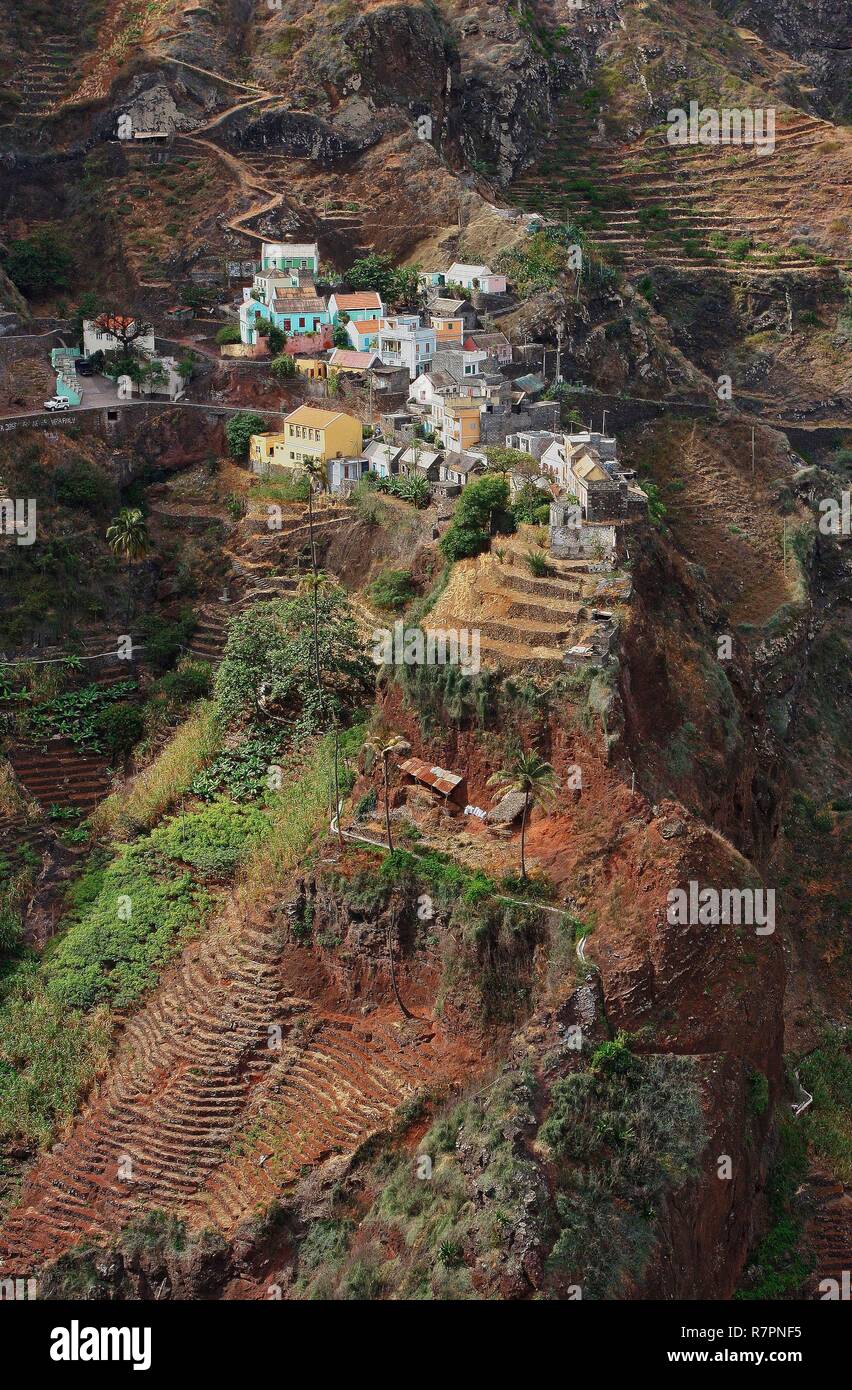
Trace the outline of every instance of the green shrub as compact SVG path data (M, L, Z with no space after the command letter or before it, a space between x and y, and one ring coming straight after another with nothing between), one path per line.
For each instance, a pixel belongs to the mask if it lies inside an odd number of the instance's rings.
M464 490L456 507L451 524L439 544L446 559L450 562L480 553L488 547L495 518L507 513L510 493L508 481L502 474L488 474L473 481Z
M224 876L232 872L253 845L268 833L269 822L264 813L254 807L238 805L222 798L201 810L175 817L151 833L148 841L152 847L173 860L191 865L204 875Z
M74 457L57 468L53 478L56 500L61 504L94 512L104 511L114 504L116 489L107 476L82 457Z
M239 327L235 325L226 325L219 329L216 334L216 343L221 346L237 343L241 341L241 336Z
M138 707L123 702L106 707L98 713L94 721L94 731L98 745L110 756L126 755L142 736L144 731L144 718Z
M212 690L213 672L210 663L203 661L186 661L175 671L166 674L156 683L156 689L168 702L180 705L192 702L197 699L206 698Z
M416 595L410 569L389 569L384 571L370 584L368 592L377 607L399 612Z
M234 459L243 460L247 455L251 435L264 433L268 429L267 421L256 412L240 411L229 419L226 426L226 435L230 454Z
M212 905L205 891L197 887L188 872L177 876L174 867L161 856L151 854L150 839L122 848L104 873L100 893L80 921L71 926L44 964L47 993L66 1008L87 1010L103 1002L115 1009L126 1008L157 981L159 971L186 937L198 929Z

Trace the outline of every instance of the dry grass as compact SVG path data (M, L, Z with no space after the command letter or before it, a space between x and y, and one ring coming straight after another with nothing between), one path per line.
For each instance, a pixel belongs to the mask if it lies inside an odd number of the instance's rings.
M0 765L0 815L16 817L26 813L28 808L25 799L15 778L10 765L4 761Z
M168 809L186 792L193 777L211 758L218 749L220 739L213 703L205 701L200 704L163 748L155 760L134 778L130 786L112 794L96 809L91 818L93 829L98 834L126 835L151 828Z

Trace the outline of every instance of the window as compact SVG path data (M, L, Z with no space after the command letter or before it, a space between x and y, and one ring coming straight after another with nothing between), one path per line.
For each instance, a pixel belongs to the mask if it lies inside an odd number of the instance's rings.
M306 324L306 320L305 317L299 317L299 327L305 328Z

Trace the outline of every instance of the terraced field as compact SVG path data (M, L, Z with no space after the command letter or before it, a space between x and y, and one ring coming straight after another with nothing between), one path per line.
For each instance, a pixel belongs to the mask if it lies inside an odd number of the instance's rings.
M850 267L850 223L844 227L842 214L852 215L852 133L806 114L778 109L774 152L763 155L730 146L669 146L664 132L650 132L629 146L616 143L600 129L594 116L575 103L567 102L555 122L552 134L537 164L511 185L508 197L517 206L579 227L602 258L634 275L661 264L680 270L706 266L727 274L760 276L788 272L828 275ZM814 222L814 187L819 184L823 203L836 211L828 226Z
M4 1274L30 1272L84 1238L99 1240L118 1230L136 1212L157 1208L177 1212L196 1226L215 1224L223 1233L294 1181L303 1165L350 1152L385 1123L398 1104L421 1084L433 1084L445 1074L439 1025L420 1021L404 1026L398 1016L379 1010L368 1020L329 1010L293 994L288 987L287 948L268 915L259 921L229 921L186 952L174 974L128 1023L106 1080L81 1113L67 1140L37 1162L25 1182L19 1203L0 1229L0 1269ZM281 1051L269 1046L276 1026L283 1040Z
M480 652L486 660L511 666L524 663L561 664L567 647L590 644L601 628L591 617L592 608L619 600L622 582L618 576L594 572L588 561L545 559L552 573L537 577L530 569L526 556L537 547L522 534L494 541L490 553L456 565L450 584L429 618L429 631L472 628L480 630Z

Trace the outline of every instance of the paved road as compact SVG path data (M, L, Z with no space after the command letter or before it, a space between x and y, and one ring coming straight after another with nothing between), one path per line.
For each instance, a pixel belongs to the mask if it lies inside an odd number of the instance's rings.
M288 411L241 405L230 406L217 403L180 400L172 402L156 398L135 398L131 400L119 400L113 390L107 398L94 400L87 391L80 405L71 407L64 412L50 412L40 409L0 412L0 422L11 422L15 423L31 420L41 423L48 421L56 423L72 415L95 412L107 408L120 410L156 406L165 409L186 409L221 415L231 415L246 411L269 418L282 418Z

